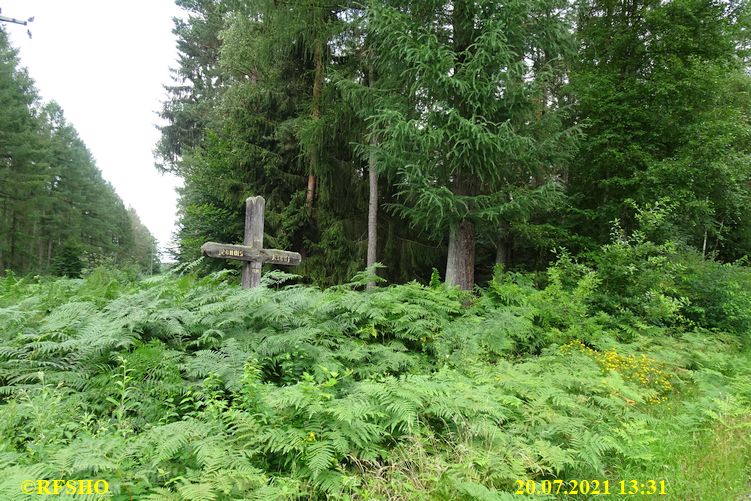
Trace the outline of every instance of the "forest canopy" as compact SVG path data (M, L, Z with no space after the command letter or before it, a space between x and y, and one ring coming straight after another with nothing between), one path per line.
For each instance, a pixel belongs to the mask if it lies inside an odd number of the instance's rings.
M187 263L197 258L203 241L241 242L245 196L262 195L267 198L266 234L270 246L299 251L305 258L297 272L324 286L343 282L367 264L384 263L383 276L393 282L427 279L435 266L447 282L466 288L488 279L496 262L507 269L544 270L560 247L582 256L611 241L614 229L633 231L639 210L667 209L659 237L724 261L735 261L751 251L749 96L747 3L703 0L643 1L589 0L496 1L378 0L369 1L177 0L186 15L174 21L180 59L160 115L167 121L157 148L160 169L177 173L185 180L180 201L177 259Z
M62 108L55 102L42 102L29 75L21 65L16 51L11 47L6 33L0 28L0 271L11 270L17 273L51 274L77 276L84 270L103 265L135 265L143 271L152 271L158 262L156 241L132 209L127 209L110 184L103 179L92 155L71 124L66 121Z

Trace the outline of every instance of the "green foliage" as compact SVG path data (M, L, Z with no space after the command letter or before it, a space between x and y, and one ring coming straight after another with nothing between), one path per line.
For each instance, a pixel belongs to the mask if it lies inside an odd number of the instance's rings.
M82 280L18 279L10 273L0 283L0 457L3 467L2 492L12 492L26 478L107 478L116 497L149 499L323 499L393 497L415 499L503 499L515 490L515 479L611 478L614 469L657 464L658 431L674 426L697 430L748 414L751 403L748 363L737 351L743 331L722 332L712 313L698 323L673 321L627 302L615 308L620 289L606 282L624 264L585 266L562 253L543 288L535 287L531 276L497 270L488 288L474 295L452 288L411 283L359 292L371 276L364 272L349 284L325 290L297 285L282 287L289 274L266 274L261 288L242 290L226 283L226 272L202 278L176 274L158 276L139 282L102 269ZM676 277L676 288L691 283L687 264ZM622 320L635 330L624 342ZM746 300L730 291L726 304ZM680 313L693 315L688 302ZM675 406L667 416L662 406ZM734 274L748 272L735 265Z
M605 243L613 219L620 219L629 231L635 221L627 203L631 199L644 206L669 197L677 210L670 215L672 240L681 241L702 252L713 251L733 260L749 252L748 218L740 215L749 204L749 111L748 92L751 82L746 70L748 14L748 3L729 4L698 0L644 1L627 8L612 0L585 0L578 3L577 37L581 48L572 67L569 91L575 98L576 123L586 122L588 126L571 173L571 188L578 210L573 219L578 231Z
M66 242L53 261L51 270L54 275L70 277L71 278L79 278L83 267L83 262L81 258L82 251L81 247L72 242Z
M684 463L717 482L713 497L734 500L747 483L744 460L720 460L703 470L699 455L681 463L697 443L732 445L735 458L748 458L751 446L744 438L751 409L748 345L751 340L751 275L745 257L749 248L749 78L746 73L748 5L690 0L623 2L610 0L556 1L311 1L177 0L188 15L175 20L180 65L162 111L161 168L182 175L178 258L182 262L171 273L138 280L138 271L153 271L155 243L133 212L124 208L56 104L43 105L0 31L0 268L84 276L66 279L5 273L0 285L0 496L15 499L21 481L31 478L107 478L116 499L513 499L517 480L621 478L642 473L685 481ZM256 289L238 290L234 269L198 276L225 263L196 259L204 240L240 242L245 196L266 196L266 245L305 252L295 276L271 270ZM370 165L379 172L379 241L378 258L394 285L362 291L378 267L362 272ZM462 227L462 256L474 255L488 285L467 292L443 285L437 270L448 237L455 244ZM518 271L520 262L542 270L552 255L553 265L535 275ZM561 241L589 253L561 251Z
M672 211L652 208L637 212L639 228L629 236L616 224L611 243L592 255L602 287L593 299L594 305L610 314L644 319L651 323L668 326L691 325L732 333L748 341L751 325L751 300L748 294L751 275L747 266L726 264L705 257L689 247L671 242L655 243L654 235L665 235L662 231L672 216Z
M372 1L369 16L369 27L373 36L377 70L382 77L375 111L370 118L375 124L388 173L398 188L400 197L395 209L416 227L443 234L450 223L464 219L497 224L517 215L532 177L543 179L563 161L572 149L574 129L561 127L559 110L551 109L542 114L540 101L550 82L560 70L560 62L570 46L562 18L546 14L557 7L556 2L509 2L503 5L484 1L436 5L431 9L407 9ZM534 59L533 68L524 59Z

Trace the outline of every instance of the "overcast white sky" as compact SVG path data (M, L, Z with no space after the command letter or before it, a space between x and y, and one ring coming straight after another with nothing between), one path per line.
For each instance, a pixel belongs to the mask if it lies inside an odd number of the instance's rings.
M174 227L178 179L158 173L154 167L153 149L159 137L156 126L161 120L155 113L166 95L162 85L170 83L169 67L176 67L177 52L172 32L172 17L181 13L172 0L131 0L126 2L110 0L0 0L1 15L22 19L34 16L35 20L29 25L33 38L29 39L23 26L4 23L14 46L20 50L20 61L29 71L43 99L57 101L94 156L98 166L126 204L135 208L141 219L159 241L162 250L169 244Z

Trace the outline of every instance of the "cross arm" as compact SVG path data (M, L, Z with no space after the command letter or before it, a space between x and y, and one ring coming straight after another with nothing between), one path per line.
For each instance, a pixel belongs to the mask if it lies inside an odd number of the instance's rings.
M251 246L227 244L208 242L201 246L202 254L209 257L218 258L232 259L250 262L258 262L292 266L300 264L302 258L300 253L273 249L255 249Z

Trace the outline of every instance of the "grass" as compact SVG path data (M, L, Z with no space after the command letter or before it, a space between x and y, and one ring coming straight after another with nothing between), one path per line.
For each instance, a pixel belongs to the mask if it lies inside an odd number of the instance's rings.
M751 425L751 414L738 418L734 418L725 423L717 423L710 429L673 434L665 434L663 439L653 449L655 461L642 467L636 466L626 467L618 472L619 477L626 480L636 479L642 482L650 479L666 481L666 495L662 496L633 495L629 499L653 499L657 497L664 500L687 501L728 501L744 499L751 491L749 476L751 472L751 441L748 436Z
M673 501L731 501L751 499L751 412L733 413L718 416L706 426L693 427L683 422L681 418L683 410L690 400L674 401L658 410L660 415L656 425L656 435L661 438L651 445L653 461L618 465L614 481L634 479L644 482L648 480L666 480L666 494L662 496L633 495L628 499L660 499Z

